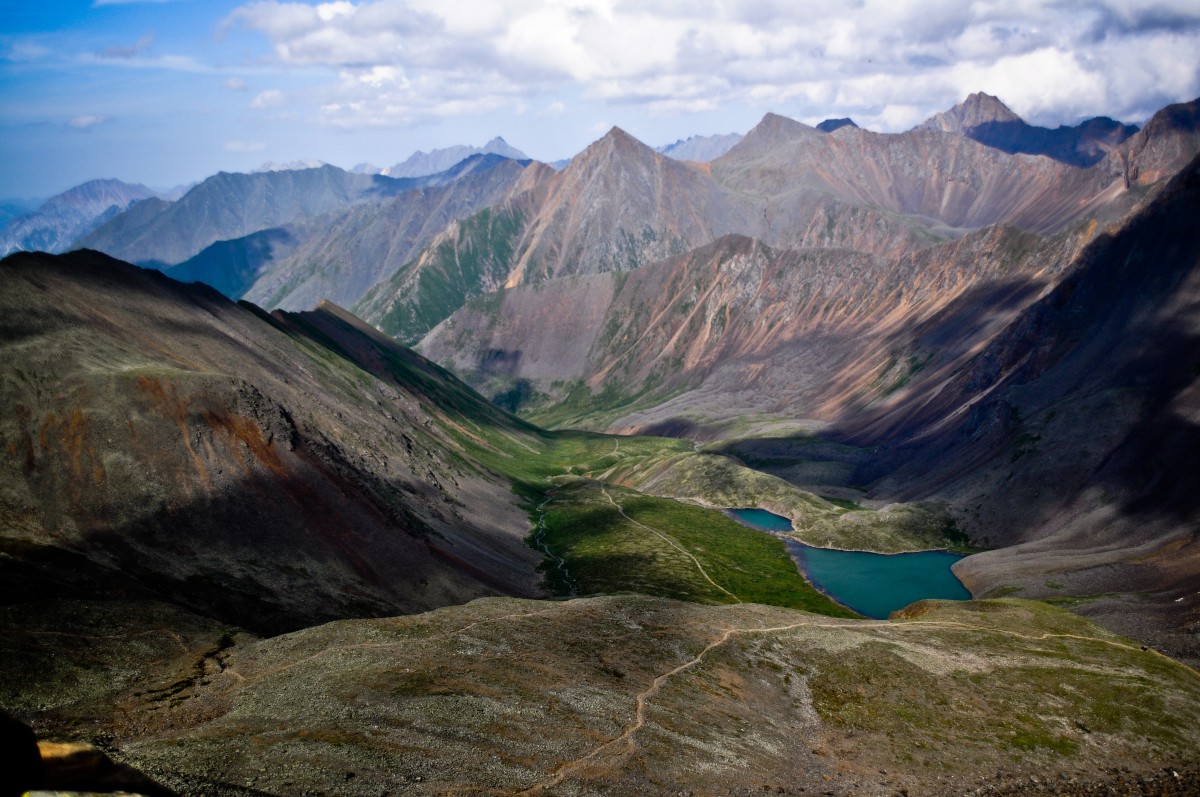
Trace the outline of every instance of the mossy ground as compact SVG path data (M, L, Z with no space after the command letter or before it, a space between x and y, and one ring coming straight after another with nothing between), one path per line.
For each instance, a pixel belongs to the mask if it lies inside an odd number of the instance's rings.
M544 541L561 556L581 594L634 592L706 603L752 602L814 611L833 616L848 617L856 616L818 592L802 578L780 540L744 527L715 511L579 479L552 491L544 510ZM558 570L548 568L547 577L553 589L563 595L568 588Z

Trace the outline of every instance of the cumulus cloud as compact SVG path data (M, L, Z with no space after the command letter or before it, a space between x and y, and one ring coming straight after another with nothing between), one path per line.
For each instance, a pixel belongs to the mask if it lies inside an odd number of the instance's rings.
M269 41L274 61L286 67L328 69L331 75L318 100L321 116L335 125L404 124L431 117L475 113L481 109L515 107L534 96L570 89L602 102L638 105L664 115L716 110L735 102L790 112L850 115L888 130L906 126L979 90L994 93L1031 121L1056 123L1099 112L1134 119L1163 104L1200 94L1200 7L1192 0L1085 0L1076 4L1037 0L1003 3L950 0L866 0L853 4L805 4L742 0L642 0L498 0L484 4L454 0L340 0L317 5L261 0L234 9L223 25L256 31Z
M69 127L79 130L87 130L106 121L106 117L101 115L89 114L72 117L67 123Z

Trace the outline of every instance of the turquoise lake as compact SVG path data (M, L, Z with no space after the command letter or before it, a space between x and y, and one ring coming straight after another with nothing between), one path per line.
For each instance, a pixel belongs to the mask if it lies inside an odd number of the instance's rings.
M972 596L951 571L950 566L963 556L945 551L929 551L885 555L874 553L816 548L783 537L790 552L811 582L820 590L838 602L868 617L884 619L892 612L919 600L929 598L967 600ZM792 531L792 525L788 519L761 509L730 509L729 514L744 525L770 532Z

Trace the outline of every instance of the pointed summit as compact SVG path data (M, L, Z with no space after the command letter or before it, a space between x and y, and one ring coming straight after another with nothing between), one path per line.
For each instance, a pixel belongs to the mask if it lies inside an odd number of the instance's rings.
M982 92L978 92L970 95L961 103L946 111L938 113L913 129L968 135L972 129L984 124L993 123L1018 122L1023 120L996 97Z
M614 158L652 161L659 156L656 151L619 127L614 126L602 137L591 144L572 160L566 169L576 171L586 168L590 164Z
M731 148L725 156L750 157L773 149L786 143L823 135L820 131L801 122L774 113L768 112L757 125L748 132L738 144Z

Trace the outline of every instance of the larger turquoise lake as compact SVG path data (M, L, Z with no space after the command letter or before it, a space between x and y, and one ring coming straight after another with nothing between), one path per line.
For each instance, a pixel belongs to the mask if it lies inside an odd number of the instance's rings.
M928 598L966 600L972 596L949 568L963 556L945 551L928 551L885 555L875 553L817 548L783 537L790 553L814 586L840 603L868 617L884 620L891 613L916 601ZM793 530L789 519L761 509L730 509L729 514L744 525L774 533Z

